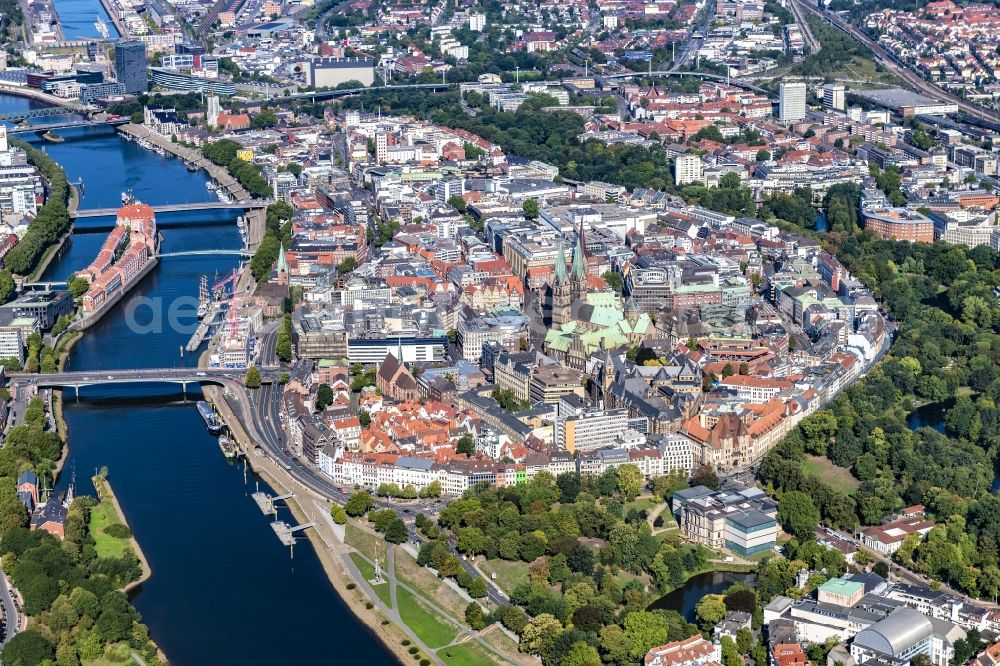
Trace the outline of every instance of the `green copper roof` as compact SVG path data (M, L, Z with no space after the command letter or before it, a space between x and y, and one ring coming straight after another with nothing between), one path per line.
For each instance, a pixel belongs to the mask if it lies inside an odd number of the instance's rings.
M586 261L584 241L582 229L578 239L578 243L573 255L573 260L572 273L575 280L584 280L586 276Z
M282 242L280 246L278 261L278 272L288 272L288 267L285 255L285 249Z
M563 284L567 281L566 258L562 240L560 240L555 265L555 276L556 284Z

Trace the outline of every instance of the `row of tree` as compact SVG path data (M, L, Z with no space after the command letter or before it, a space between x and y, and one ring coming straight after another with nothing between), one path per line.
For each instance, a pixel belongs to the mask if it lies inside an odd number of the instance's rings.
M36 167L45 179L47 184L47 195L45 204L40 208L23 236L4 258L5 270L24 276L32 271L46 250L60 238L70 228L70 220L67 207L69 192L69 187L65 173L61 166L42 151L20 140L11 139L11 144L26 151L29 162Z

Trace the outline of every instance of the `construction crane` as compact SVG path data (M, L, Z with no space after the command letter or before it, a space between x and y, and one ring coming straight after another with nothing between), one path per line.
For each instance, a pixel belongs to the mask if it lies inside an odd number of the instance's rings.
M213 286L213 292L215 295L215 300L221 300L227 286L228 286L233 293L235 293L235 285L240 275L240 271L234 268L232 274L217 283Z

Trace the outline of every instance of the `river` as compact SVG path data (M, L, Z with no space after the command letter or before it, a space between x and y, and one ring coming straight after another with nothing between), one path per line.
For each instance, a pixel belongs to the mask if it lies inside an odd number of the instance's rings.
M199 393L190 390L185 401L172 384L139 388L129 386L82 389L79 400L67 392L64 413L69 429L69 454L59 486L64 488L75 471L79 492L94 493L88 478L104 465L131 526L152 567L152 576L132 597L158 644L174 664L291 664L323 662L335 649L337 661L377 665L397 662L353 614L332 588L312 547L303 542L292 560L249 495L258 481L224 458L193 407ZM175 298L196 297L200 275L225 276L236 265L234 256L165 257L160 264L73 347L66 366L74 370L195 365L198 355L178 353L190 334L165 325L156 333L143 333L139 328L158 328L150 313L164 313ZM212 200L203 173L188 173L178 159L164 158L124 141L107 127L61 131L67 141L55 144L31 138L65 168L70 181L85 180L81 208L117 206L125 189L146 203ZM165 251L236 248L241 244L233 211L158 215ZM110 220L82 220L70 243L45 272L46 279L60 280L90 262L107 231L94 230ZM0 95L0 110L25 110L31 103L21 98Z
M54 0L55 8L61 22L65 39L72 40L87 38L99 38L99 34L95 24L98 17L102 19L108 27L109 35L112 39L117 37L118 33L107 12L98 0Z

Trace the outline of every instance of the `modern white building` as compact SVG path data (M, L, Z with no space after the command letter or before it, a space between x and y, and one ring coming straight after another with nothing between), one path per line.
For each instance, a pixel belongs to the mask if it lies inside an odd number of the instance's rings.
M949 665L954 655L953 641L965 637L965 632L951 623L933 620L911 608L899 608L884 619L860 631L854 638L850 647L851 655L857 664L872 663L909 663L917 654L925 654L935 666Z
M700 156L694 155L680 155L675 160L675 166L674 170L675 184L680 185L691 183L703 183L704 177L703 164Z
M830 109L844 111L846 107L846 90L844 84L835 83L825 84L823 90L823 103L825 107Z
M795 121L800 120L805 117L806 105L807 87L805 83L799 82L792 82L788 83L781 83L779 91L779 119L783 121Z
M5 326L0 328L0 359L17 359L19 364L23 365L24 361L24 340L21 328L14 326Z

